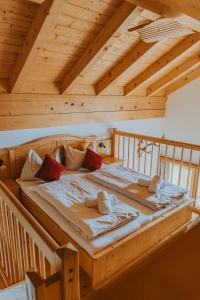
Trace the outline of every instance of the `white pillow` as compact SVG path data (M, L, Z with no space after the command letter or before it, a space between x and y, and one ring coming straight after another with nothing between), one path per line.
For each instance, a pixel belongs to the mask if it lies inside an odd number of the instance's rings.
M66 145L64 145L65 161L66 168L69 170L76 170L80 169L85 159L86 153L85 151L81 151L79 150Z
M57 148L54 152L50 154L51 157L61 164L62 162L61 161L61 157L59 148Z
M25 163L22 169L20 177L20 180L24 181L33 180L37 180L39 179L35 178L36 173L37 173L41 166L43 161L42 160L40 157L34 150L30 149Z

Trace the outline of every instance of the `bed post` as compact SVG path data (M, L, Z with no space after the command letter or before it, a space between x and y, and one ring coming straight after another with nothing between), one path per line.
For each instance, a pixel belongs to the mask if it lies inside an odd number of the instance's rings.
M62 294L62 299L65 300L80 300L80 295L79 274L79 256L78 252L75 248L71 243L69 243L65 245L56 250L57 254L61 258L62 262L62 280L61 284Z
M112 130L112 134L111 149L111 154L115 159L115 154L116 140L116 134L117 128L113 128Z

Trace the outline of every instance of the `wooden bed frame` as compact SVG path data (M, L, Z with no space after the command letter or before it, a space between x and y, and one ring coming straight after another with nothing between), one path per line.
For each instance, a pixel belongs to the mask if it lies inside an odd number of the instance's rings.
M157 250L179 233L186 231L191 221L192 213L191 208L193 201L188 204L183 204L162 216L133 233L123 238L114 244L105 248L92 256L90 255L72 239L36 204L21 190L20 196L20 200L23 204L57 242L60 246L69 242L73 243L78 250L80 255L80 265L90 277L93 288L99 289L110 283L129 269L131 269L151 254ZM10 171L5 174L9 174L14 179L19 177L20 173L28 152L30 148L35 149L43 158L46 153L52 153L58 147L64 144L69 144L72 146L80 148L83 144L92 142L98 145L100 141L107 143L108 147L112 148L114 144L110 138L104 139L97 139L94 137L89 137L85 138L81 137L66 135L57 136L42 138L7 150L3 149L4 153L8 153L10 166L9 164ZM113 148L110 152L113 153ZM1 149L0 156L1 158Z

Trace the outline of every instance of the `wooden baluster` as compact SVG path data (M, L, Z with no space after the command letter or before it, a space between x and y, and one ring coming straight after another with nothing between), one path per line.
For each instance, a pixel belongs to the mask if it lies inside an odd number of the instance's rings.
M189 190L189 185L190 177L191 165L193 152L191 148L190 152L189 165L187 180L187 188L186 186L187 190Z
M132 160L133 158L132 164L132 168L134 171L135 163L135 139L134 137L133 150L133 156Z
M178 185L180 185L181 181L182 172L183 162L184 149L182 146L181 155L181 163L179 172Z
M15 259L16 275L17 281L15 282L19 282L20 281L19 266L19 259L17 247L16 237L15 232L14 223L15 215L14 217L13 213L11 213L11 228L13 239L13 247L15 255Z
M128 151L127 164L127 168L129 168L130 160L130 136L128 139Z
M51 268L51 265L45 257L44 265L45 263L45 272L46 278L47 278L52 275L53 275Z
M153 144L152 142L151 150L151 154L150 167L150 176L152 176L152 170L153 162L153 158L154 152L153 154L154 149Z
M12 277L11 273L12 273L11 269L10 260L9 250L8 243L8 237L6 225L5 214L5 205L6 204L2 203L2 220L3 236L5 252L6 264L6 274L11 284L12 282Z
M0 247L1 255L1 259L0 264L2 269L6 269L5 254L4 244L3 237L3 226L2 221L3 223L2 216L2 207L1 205L2 203L0 198L0 243L1 249Z
M15 250L15 246L13 240L13 232L11 226L11 211L7 209L7 222L8 230L9 240L9 244L10 250L9 248L11 255L10 254L11 258L11 265L13 277L13 284L16 283L17 283L16 265L16 258L15 254L16 254Z
M163 174L163 179L166 179L166 173L167 161L167 157L168 145L166 145L165 148L165 160Z
M157 162L157 166L156 170L157 176L159 174L160 164L160 144L159 142L158 151Z
M39 250L39 258L40 272L41 277L44 279L46 278L45 266L45 262L43 253Z
M35 245L35 257L36 265L36 269L40 275L41 276L40 264L39 257L39 250L36 244Z
M16 218L15 222L16 220L16 233L17 245L19 258L20 272L20 280L21 280L25 279L23 278L24 274L23 259L22 252L21 240L20 233L20 224Z
M35 254L35 249L34 242L30 236L29 237L29 243L30 259L31 269L32 271L36 271L36 267Z
M197 200L197 194L200 181L200 151L199 153L199 161L198 166L196 172L196 178L194 186L194 189L193 198ZM195 203L196 205L196 202Z
M141 154L141 150L139 144L139 139L138 141L138 172L140 172L140 162L141 156L140 158Z
M118 161L120 158L120 136L118 134Z
M170 180L172 184L173 178L174 166L174 162L176 150L176 148L174 145L173 150L172 163L171 172L171 176L170 174L171 180Z
M144 164L144 168L143 173L146 174L146 161L147 151L146 151L145 150ZM147 140L146 139L145 148L147 150Z
M125 162L125 160L124 162L125 150L125 137L123 137L123 144L122 153L123 167Z

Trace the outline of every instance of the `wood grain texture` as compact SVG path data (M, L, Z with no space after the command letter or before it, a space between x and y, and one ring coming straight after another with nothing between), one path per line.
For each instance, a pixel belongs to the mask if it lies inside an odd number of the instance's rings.
M125 84L124 91L125 95L129 94L129 93L143 84L152 76L159 72L164 68L170 63L171 63L175 60L186 51L196 44L200 42L200 34L198 33L194 35L192 35L187 37L163 56L157 60L157 61L148 67L140 74L126 85Z
M118 120L130 120L142 118L150 118L163 117L165 111L166 97L141 97L105 96L94 97L82 96L51 96L49 101L49 96L39 95L36 96L32 95L11 95L0 95L0 130L9 130L29 128L35 128L76 124L87 123L97 123Z
M106 47L106 44L116 31L121 27L125 26L124 24L127 20L127 19L131 17L133 19L139 16L142 10L124 1L118 10L106 25L97 37L86 51L78 62L71 70L71 71L66 74L60 84L60 89L61 93L65 92L72 84L75 80L82 72L96 61L98 60L98 55L101 50ZM129 21L130 23L130 18Z
M52 29L55 25L55 21L62 6L65 0L45 0L39 7L36 15L29 32L24 43L22 50L17 60L12 72L10 79L10 91L16 92L26 78L27 74L30 70L35 58L37 52L37 48L42 46L48 37Z

